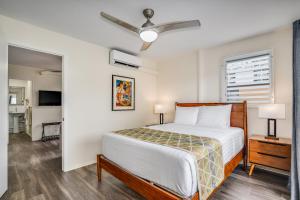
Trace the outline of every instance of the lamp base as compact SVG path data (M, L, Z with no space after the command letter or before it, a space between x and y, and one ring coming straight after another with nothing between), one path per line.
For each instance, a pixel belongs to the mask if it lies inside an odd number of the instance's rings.
M274 136L265 136L265 140L266 139L278 140L280 139Z
M160 124L164 124L164 114L162 113L160 113Z
M278 140L280 139L276 137L276 119L268 119L268 135L264 137L266 138L264 139ZM271 124L273 124L273 134L271 134Z

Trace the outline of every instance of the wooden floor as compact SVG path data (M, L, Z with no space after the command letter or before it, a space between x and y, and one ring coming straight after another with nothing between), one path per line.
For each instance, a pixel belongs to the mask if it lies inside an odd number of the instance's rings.
M39 200L49 199L58 200L91 200L108 199L115 200L143 199L142 197L126 187L119 181L110 175L104 172L102 182L98 184L96 174L96 165L92 165L65 173L61 172L61 160L58 141L40 142L31 142L29 137L24 134L14 134L10 136L9 155L9 187L8 192L0 199L24 200L22 199ZM289 193L286 187L288 181L287 177L270 173L262 170L256 169L252 177L249 177L245 172L238 168L215 195L212 199L225 200L268 200L289 199Z

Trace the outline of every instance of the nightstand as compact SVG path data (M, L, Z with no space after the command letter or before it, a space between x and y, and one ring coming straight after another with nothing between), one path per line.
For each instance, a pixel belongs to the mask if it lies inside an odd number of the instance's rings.
M251 165L249 173L249 176L251 176L255 167L255 165L261 165L270 167L287 171L290 171L291 163L291 139L285 138L279 138L279 140L265 139L265 137L261 135L252 135L248 140L248 158L249 162Z

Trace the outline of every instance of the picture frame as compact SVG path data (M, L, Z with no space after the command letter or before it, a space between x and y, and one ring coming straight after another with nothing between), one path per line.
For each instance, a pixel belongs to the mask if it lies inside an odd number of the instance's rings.
M126 111L135 110L135 78L128 77L116 75L112 75L112 111Z

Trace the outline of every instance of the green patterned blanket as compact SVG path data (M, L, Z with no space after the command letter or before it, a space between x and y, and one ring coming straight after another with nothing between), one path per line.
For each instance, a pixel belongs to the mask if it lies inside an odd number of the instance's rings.
M222 147L219 141L211 138L191 135L187 134L182 134L162 131L145 128L138 128L134 129L129 129L117 131L114 133L143 141L166 146L182 150L190 153L195 156L198 183L199 197L200 200L204 200L208 198L212 191L221 183L224 178L224 170L222 152Z

